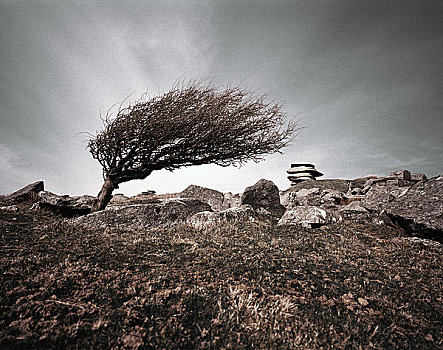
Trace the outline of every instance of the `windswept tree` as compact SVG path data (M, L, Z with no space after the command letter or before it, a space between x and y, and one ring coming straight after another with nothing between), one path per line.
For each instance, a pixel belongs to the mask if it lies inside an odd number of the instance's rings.
M256 97L251 93L237 86L223 89L196 81L192 81L187 84L176 85L164 95L148 99L144 97L124 108L120 105L115 117L110 117L109 112L103 120L104 129L89 140L88 147L93 156L103 167L104 183L91 212L104 209L112 197L112 193L121 183L136 179L144 179L154 171L162 169L172 170L192 165L215 164L222 166L241 165L249 160L260 161L266 155L278 152L290 142L297 128L295 122L286 122L287 115L282 110L282 105L274 102L266 102L265 96Z

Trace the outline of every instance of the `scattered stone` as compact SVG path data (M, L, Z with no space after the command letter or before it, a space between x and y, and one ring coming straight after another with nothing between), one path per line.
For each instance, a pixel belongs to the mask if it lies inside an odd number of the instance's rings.
M44 181L37 181L26 186L6 196L2 196L2 200L7 203L17 203L29 201L34 201L38 199L37 193L44 190Z
M361 201L364 197L363 195L354 195L350 194L352 195L343 195L338 204L345 206L353 202L357 201Z
M129 199L130 198L122 194L114 194L110 202L112 204L119 203L123 203L128 201Z
M399 189L400 193L392 200L382 202L381 205L388 215L402 227L409 232L419 232L443 240L443 176L438 176L427 180L421 181L406 189L402 188Z
M313 206L298 206L290 209L286 210L284 214L279 221L277 225L301 225L304 227L315 227L326 224L330 222L330 218L328 218L327 211L321 208Z
M350 181L342 180L319 180L317 181L308 181L300 183L281 193L281 197L285 199L285 203L288 208L295 206L306 205L310 206L333 205L343 204L342 201L345 196L344 191L345 193Z
M141 192L141 195L148 196L154 196L156 193L156 191L152 190L149 190Z
M365 195L371 188L374 185L378 182L384 182L390 179L392 180L397 178L392 177L392 178L383 177L381 178L373 179L369 179L364 185L362 191L361 189L360 194Z
M411 173L407 170L398 170L390 173L390 177L395 177L402 180L411 180Z
M327 190L335 190L346 193L348 191L350 180L334 179L328 179L326 180L310 180L301 182L289 188L288 191L297 191L304 188L306 189L313 188L318 188L322 191Z
M400 188L397 181L393 180L387 180L385 181L376 183L376 184L371 186L369 190L361 200L363 206L367 209L373 212L381 212L383 209L385 204L394 200L401 194L404 189Z
M0 206L0 210L11 211L11 212L15 212L19 211L19 208L15 205L10 205L8 206Z
M225 197L223 193L215 190L200 186L194 185L190 185L183 191L179 195L180 198L194 198L199 200L210 205L213 210L219 210L217 211L223 210L229 208L224 204L225 200Z
M337 205L341 203L344 197L344 193L340 191L331 189L326 189L328 190L323 190L321 194L321 200L322 204L324 203L329 204L333 204Z
M133 202L138 202L151 201L154 197L154 200L156 196L155 195L156 192L152 190L148 190L150 191L144 191L136 195L129 198L128 201Z
M376 179L379 177L375 174L369 174L364 176L360 179L365 179L367 180L372 179Z
M97 198L92 196L87 195L70 197L69 195L57 195L48 191L41 191L38 195L40 198L40 200L32 206L32 209L40 209L47 210L55 214L60 215L64 217L71 218L77 215L84 215L90 213L91 208Z
M366 195L366 194L371 188L373 186L376 184L381 183L381 186L384 186L385 183L391 184L391 185L400 187L411 186L416 182L409 180L399 179L398 177L392 176L388 176L386 177L382 177L374 179L371 179L366 182L363 188L360 192L361 195Z
M361 205L360 201L355 201L345 205L339 206L336 213L338 220L350 220L357 223L362 224L370 224L379 223L380 219L377 220L376 216L379 216L371 213Z
M303 198L313 194L318 194L320 193L320 189L316 187L312 187L314 188L304 189L305 188L298 190L300 191L295 192L296 198Z
M162 227L170 227L182 223L186 223L188 218L197 213L207 211L212 211L211 207L207 204L195 199L182 198L180 199L160 200L159 203L114 205L109 206L104 210L87 215L72 219L73 223L94 227L113 227L135 229L140 229Z
M280 192L279 190L280 199L280 203L285 207L287 207L288 206L290 201L289 200L290 194L291 196L292 191L286 190L285 191L281 190Z
M223 208L229 209L227 208L233 208L240 207L241 205L241 194L234 194L230 192L226 192L228 193L224 193Z
M361 193L362 189L357 187L358 188L351 188L349 192L352 194L350 195L359 195Z
M441 253L443 253L443 244L434 240L427 239L416 237L407 237L403 239L413 243L418 244L424 247L430 248L437 251Z
M367 209L362 206L360 201L353 201L346 205L342 205L338 207L338 211L341 213L349 211L354 212L364 213L368 213L369 212Z
M296 192L289 193L288 200L288 207L290 208L298 206L318 206L322 204L320 193L320 189L316 187L305 189L303 188Z
M269 211L277 211L284 210L284 207L280 203L280 196L278 187L271 181L262 179L252 186L247 187L243 193L241 203L242 205L249 204L256 210L263 208Z
M411 180L414 181L422 181L427 180L427 178L425 174L417 173L412 173L411 176Z
M73 222L94 226L135 228L164 227L187 222L197 227L224 221L254 220L258 214L282 214L284 208L281 203L287 207L286 211L279 221L279 225L289 225L298 224L308 227L315 227L342 220L349 220L364 224L394 225L404 228L408 233L420 236L417 240L425 237L443 241L443 176L427 179L424 174L412 174L407 170L398 170L385 177L368 176L352 180L315 180L311 179L295 184L285 191L279 191L273 182L263 179L245 189L243 194L224 193L204 187L192 185L180 193L156 196L154 191L143 191L139 196L143 197L143 204L131 204L132 199L120 194L115 194L110 205L103 211L74 219ZM40 199L32 208L46 209L66 217L88 214L96 198L91 196L60 196L47 191L34 192L44 186L42 180L2 198L8 198L8 202ZM300 168L288 170L290 180L296 181L308 174L311 178L316 171L312 164L296 164ZM17 211L18 206L4 205L0 210ZM174 196L179 198L167 199Z
M196 228L202 228L213 224L221 221L221 216L220 218L219 212L208 211L204 211L195 214L188 218L186 222Z
M230 222L245 221L255 221L255 213L253 208L249 205L245 205L241 207L230 208L219 212L214 212L206 211L194 214L187 221L188 223L197 228L201 228L216 223L224 221Z

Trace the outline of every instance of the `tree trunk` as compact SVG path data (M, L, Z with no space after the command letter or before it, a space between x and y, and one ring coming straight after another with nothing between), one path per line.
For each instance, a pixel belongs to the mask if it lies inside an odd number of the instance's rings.
M104 209L112 198L112 193L115 187L116 187L113 183L109 178L107 178L104 183L98 195L98 197L91 209L91 213L99 211Z

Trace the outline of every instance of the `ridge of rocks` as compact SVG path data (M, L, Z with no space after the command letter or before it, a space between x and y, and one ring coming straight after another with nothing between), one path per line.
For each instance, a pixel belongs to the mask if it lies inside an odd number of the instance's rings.
M252 186L247 187L242 194L225 193L205 187L194 185L188 186L183 192L160 195L151 190L130 198L117 193L108 207L100 212L89 214L92 205L97 198L90 196L77 196L59 195L43 190L44 186L42 181L35 182L9 195L1 196L1 210L17 211L20 203L34 201L33 208L50 211L68 218L73 218L72 222L85 225L109 227L114 226L133 228L163 227L183 223L188 223L197 227L202 227L222 221L254 220L261 215L269 215L279 218L278 225L301 225L307 227L315 227L345 220L350 220L363 224L389 225L400 227L413 236L425 237L443 241L443 175L428 179L424 174L415 174L405 170L399 170L381 178L372 175L352 180L333 179L319 180L309 180L298 183L281 192L272 181L262 179Z

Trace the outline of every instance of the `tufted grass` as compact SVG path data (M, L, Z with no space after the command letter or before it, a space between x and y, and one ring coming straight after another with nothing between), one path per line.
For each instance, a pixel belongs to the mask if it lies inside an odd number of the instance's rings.
M61 219L42 212L32 212L23 207L19 212L0 211L0 348L60 349L141 348L250 349L385 348L443 348L443 280L441 251L415 244L404 239L402 233L391 228L343 223L319 229L307 229L299 227L277 227L274 222L225 223L198 230L185 225L164 229L138 231L106 229L87 229L71 225Z

